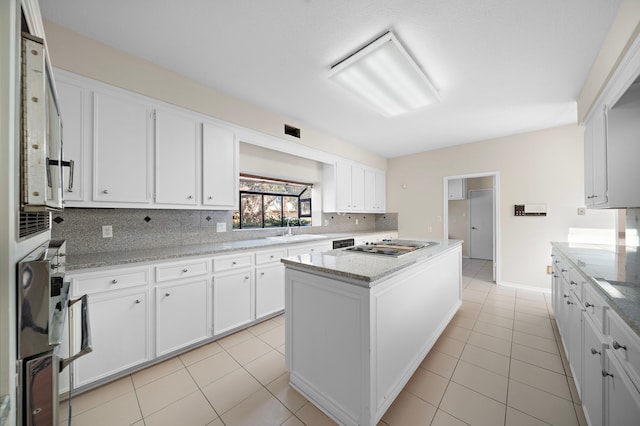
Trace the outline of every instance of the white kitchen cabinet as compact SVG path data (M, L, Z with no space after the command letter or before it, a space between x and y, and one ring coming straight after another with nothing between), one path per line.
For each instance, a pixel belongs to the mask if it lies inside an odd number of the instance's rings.
M362 212L373 211L367 209L365 191L365 167L354 163L338 162L334 165L326 165L324 169L323 186L323 208L325 212ZM379 204L373 201L375 194L375 187L371 187L372 192L370 204Z
M246 269L239 271L215 274L213 278L213 327L214 335L220 334L251 322L254 318L254 312L253 305L254 301L253 284L253 269Z
M128 97L100 92L94 92L93 173L94 178L93 197L94 201L129 203L149 203L150 194L152 123L153 110L150 105Z
M285 268L283 264L279 262L267 265L256 266L256 270L255 285L256 319L264 317L278 312L284 310L285 298L285 290L284 286L285 280Z
M84 179L85 149L84 142L87 129L87 121L85 115L86 106L88 95L80 85L56 77L56 83L60 112L63 122L63 160L74 162L73 177L70 176L71 168L63 167L63 200L68 201L80 201L84 199ZM73 187L69 188L70 179L73 178Z
M603 366L603 356L605 347L604 338L598 327L586 312L583 315L583 339L584 344L582 349L583 361L583 375L581 399L585 408L584 412L591 426L601 426L603 423L604 391L604 380L602 374Z
M214 208L223 209L238 209L238 147L233 131L205 121L202 128L202 204Z
M365 193L364 191L365 199L365 211L377 213L384 213L386 206L386 189L385 174L369 169L365 171L364 177L365 177L364 183Z
M288 256L295 256L330 250L332 249L332 243L329 241L324 241L308 244L299 244L288 247Z
M585 183L585 205L588 207L594 207L600 205L606 205L608 200L607 195L607 134L606 130L607 108L606 107L596 111L590 121L585 123L584 141Z
M567 316L568 320L567 334L568 340L567 355L571 368L573 377L579 394L581 394L581 388L583 365L582 316L583 308L574 291L570 291L570 296L567 300L568 308Z
M630 380L621 364L616 358L611 349L605 350L605 368L602 373L604 377L606 385L605 424L612 426L634 426L638 424L640 417L640 393Z
M199 127L199 122L192 116L165 109L160 109L156 111L155 153L156 157L155 192L155 203L166 204L196 205L198 201L199 157L199 144L200 140Z
M349 164L341 163L336 163L336 183L335 187L336 195L336 206L338 210L347 211L352 210L352 185L351 181L352 177L351 172L351 167Z
M207 298L208 279L201 279L191 282L166 284L156 286L156 355L161 356L208 338L207 313Z
M73 365L75 369L75 387L82 386L112 375L145 362L150 359L149 342L150 320L148 289L124 292L110 292L102 294L89 295L89 318L91 330L93 351L77 360Z
M448 179L448 200L462 200L466 199L466 179Z

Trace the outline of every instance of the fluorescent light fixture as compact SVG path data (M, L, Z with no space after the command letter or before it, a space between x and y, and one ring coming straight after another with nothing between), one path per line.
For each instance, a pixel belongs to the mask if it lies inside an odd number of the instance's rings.
M438 92L428 78L399 42L391 31L385 34L331 67L329 77L365 100L385 116L396 116L432 103L439 101Z

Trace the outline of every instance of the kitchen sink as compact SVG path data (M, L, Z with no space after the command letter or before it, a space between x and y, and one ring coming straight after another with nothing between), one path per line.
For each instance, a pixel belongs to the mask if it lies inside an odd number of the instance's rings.
M321 235L305 234L299 234L297 235L290 235L278 236L266 237L266 239L274 241L289 242L305 241L310 240L326 239L326 236Z

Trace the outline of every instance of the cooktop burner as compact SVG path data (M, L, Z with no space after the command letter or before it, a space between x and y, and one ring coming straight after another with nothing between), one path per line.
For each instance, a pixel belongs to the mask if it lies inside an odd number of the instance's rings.
M400 240L383 240L382 242L362 245L355 246L347 248L344 250L366 254L375 254L396 257L436 244L435 242L426 242L428 243Z

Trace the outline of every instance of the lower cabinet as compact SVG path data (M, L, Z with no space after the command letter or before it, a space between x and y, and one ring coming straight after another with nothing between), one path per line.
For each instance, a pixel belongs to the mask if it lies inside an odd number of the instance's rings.
M213 328L214 334L220 334L248 323L253 320L253 272L250 268L246 270L217 274L213 278Z
M160 356L205 339L208 337L207 316L207 298L208 279L202 279L197 281L174 284L160 285L156 286L156 355Z
M632 426L640 424L640 393L635 387L631 381L620 363L616 358L611 349L605 350L605 368L602 372L605 382L606 395L605 416L605 424L613 426Z
M149 297L147 289L139 291L131 292L113 292L102 295L89 295L89 313L93 351L74 362L76 387L82 386L114 374L149 360L149 330L150 326Z
M275 264L256 267L256 319L284 310L285 298L285 269L282 263Z
M583 317L583 348L582 352L583 360L582 400L585 408L584 412L590 426L599 426L603 425L604 390L604 385L602 373L604 365L604 349L605 347L604 338L596 325L588 315L584 312Z

